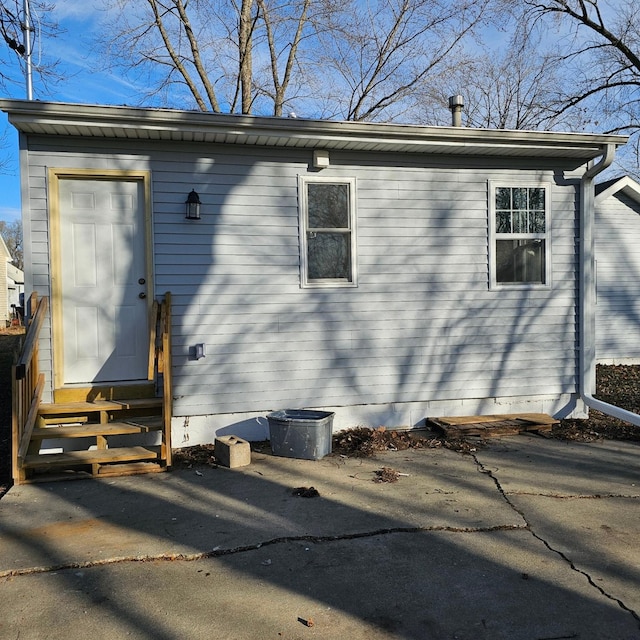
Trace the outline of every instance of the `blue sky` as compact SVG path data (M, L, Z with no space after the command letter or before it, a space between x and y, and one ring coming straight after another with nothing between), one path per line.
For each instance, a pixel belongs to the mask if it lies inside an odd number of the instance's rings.
M65 78L49 90L39 84L38 77L34 74L34 98L39 99L75 103L121 104L137 102L137 89L128 81L114 74L98 70L91 44L102 28L107 16L100 8L101 0L59 0L52 14L65 31L55 38L36 43L33 55L34 62L41 55L61 61L59 69ZM7 143L0 148L0 159L8 159L9 163L4 172L0 173L0 220L11 221L20 218L20 200L17 133L7 122L6 114L0 112L0 136L5 133ZM18 82L7 87L7 91L2 92L1 98L26 99L26 89L14 55L3 46L0 52L0 64L5 69L10 65ZM33 16L33 21L37 26L37 16Z
M34 97L38 99L70 103L114 104L139 104L144 93L143 88L136 85L120 74L102 70L101 60L92 47L98 35L110 32L106 23L109 17L103 8L105 0L54 0L56 6L51 15L64 30L55 38L37 40L33 54L34 62L42 55L46 59L57 59L60 64L58 71L63 79L50 88L41 85L38 77L34 74ZM0 172L0 220L12 221L20 218L20 194L18 164L18 146L17 133L8 123L5 113L0 113L0 166L7 159L5 170ZM12 70L17 82L9 86L5 92L0 91L0 97L22 99L26 97L25 83L15 56L7 47L0 43L0 65L5 73ZM505 35L497 31L489 40L504 39ZM38 16L34 14L33 23L37 26Z

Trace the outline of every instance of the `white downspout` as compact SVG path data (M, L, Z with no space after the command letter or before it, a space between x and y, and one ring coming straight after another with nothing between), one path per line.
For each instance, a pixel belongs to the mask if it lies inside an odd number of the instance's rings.
M596 387L596 359L595 310L596 294L594 264L594 188L593 183L595 176L606 169L612 163L615 153L615 144L611 143L604 148L602 158L595 164L589 167L582 177L580 184L580 257L579 293L579 393L586 406L640 427L640 415L602 401L593 397Z

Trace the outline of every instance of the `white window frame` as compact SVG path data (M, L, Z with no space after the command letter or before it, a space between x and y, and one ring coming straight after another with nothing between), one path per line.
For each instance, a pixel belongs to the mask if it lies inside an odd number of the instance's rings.
M489 288L493 290L528 289L548 289L552 287L551 254L551 183L539 181L522 181L506 179L498 181L488 181L489 238L488 256L489 260ZM496 233L496 192L497 188L544 188L545 200L545 233ZM520 240L535 239L543 239L545 243L545 283L505 283L497 282L496 265L496 241L500 239Z
M352 288L358 286L356 232L356 178L315 176L300 176L298 178L300 247L300 287L305 288L342 288L347 287ZM335 279L309 280L309 273L307 237L308 233L308 194L307 185L314 183L337 184L347 184L349 188L349 225L348 232L350 236L351 280L341 279Z

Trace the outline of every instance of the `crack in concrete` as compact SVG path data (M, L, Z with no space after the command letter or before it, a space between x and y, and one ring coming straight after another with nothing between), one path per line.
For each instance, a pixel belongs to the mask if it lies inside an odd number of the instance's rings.
M591 586L606 598L614 602L623 610L627 612L640 624L640 616L622 601L607 592L593 580L589 573L576 566L573 561L561 551L552 547L550 543L534 531L524 512L511 501L493 472L484 466L475 453L469 453L479 472L489 476L500 494L509 507L523 519L525 525L497 525L489 527L455 527L447 526L425 527L393 527L358 533L320 536L306 535L280 537L254 544L224 549L216 547L212 550L190 554L186 553L148 555L140 556L126 556L79 562L70 562L53 565L0 571L0 579L9 579L15 577L77 569L88 569L117 564L145 562L190 562L254 551L273 545L295 542L305 542L320 544L400 533L442 532L457 533L475 533L511 530L522 530L527 531L550 551L562 559L571 569L585 578ZM564 495L529 492L514 492L513 495L526 495L562 499L638 498L638 495L603 494L587 495Z
M611 498L634 499L640 498L640 494L558 494L554 493L532 492L514 490L510 492L510 495L523 496L532 496L549 498L553 498L561 500L582 499L600 499ZM489 472L483 471L484 474Z
M189 554L185 553L149 555L139 556L124 556L79 562L73 562L61 563L54 565L5 570L0 572L0 579L4 579L28 575L48 573L65 570L92 568L116 564L143 562L165 561L169 562L176 561L190 562L253 551L269 546L294 542L305 542L321 544L339 541L360 539L399 533L443 532L454 533L474 533L510 530L528 530L525 525L495 525L490 527L457 527L445 526L423 527L395 527L363 532L347 534L318 536L312 535L288 536L280 537L254 544L225 549L217 547L211 550Z
M561 551L552 547L550 543L538 534L534 530L523 511L517 508L510 499L502 487L498 479L491 470L486 468L474 453L470 454L478 468L479 472L487 475L492 479L498 491L509 506L522 517L526 524L526 529L550 551L560 557L572 570L586 578L589 584L602 594L605 597L615 603L622 609L632 615L640 628L640 615L619 599L605 591L600 585L596 584L590 574L576 566L572 560ZM545 497L559 498L561 496L553 495L545 496L545 494L537 493L523 493L513 494L516 495L529 495ZM625 496L583 496L587 498L618 497L627 497Z

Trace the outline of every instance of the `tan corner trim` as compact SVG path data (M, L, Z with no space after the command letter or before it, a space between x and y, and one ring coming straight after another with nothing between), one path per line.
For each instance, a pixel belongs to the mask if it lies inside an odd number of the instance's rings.
M49 223L51 298L53 381L53 389L60 389L64 383L64 363L63 359L64 349L62 300L62 282L61 229L59 191L59 182L64 179L83 180L134 181L142 183L144 203L145 266L148 291L153 292L152 210L151 171L143 170L91 169L50 167L47 174L48 188ZM153 295L147 295L148 313L153 301Z

